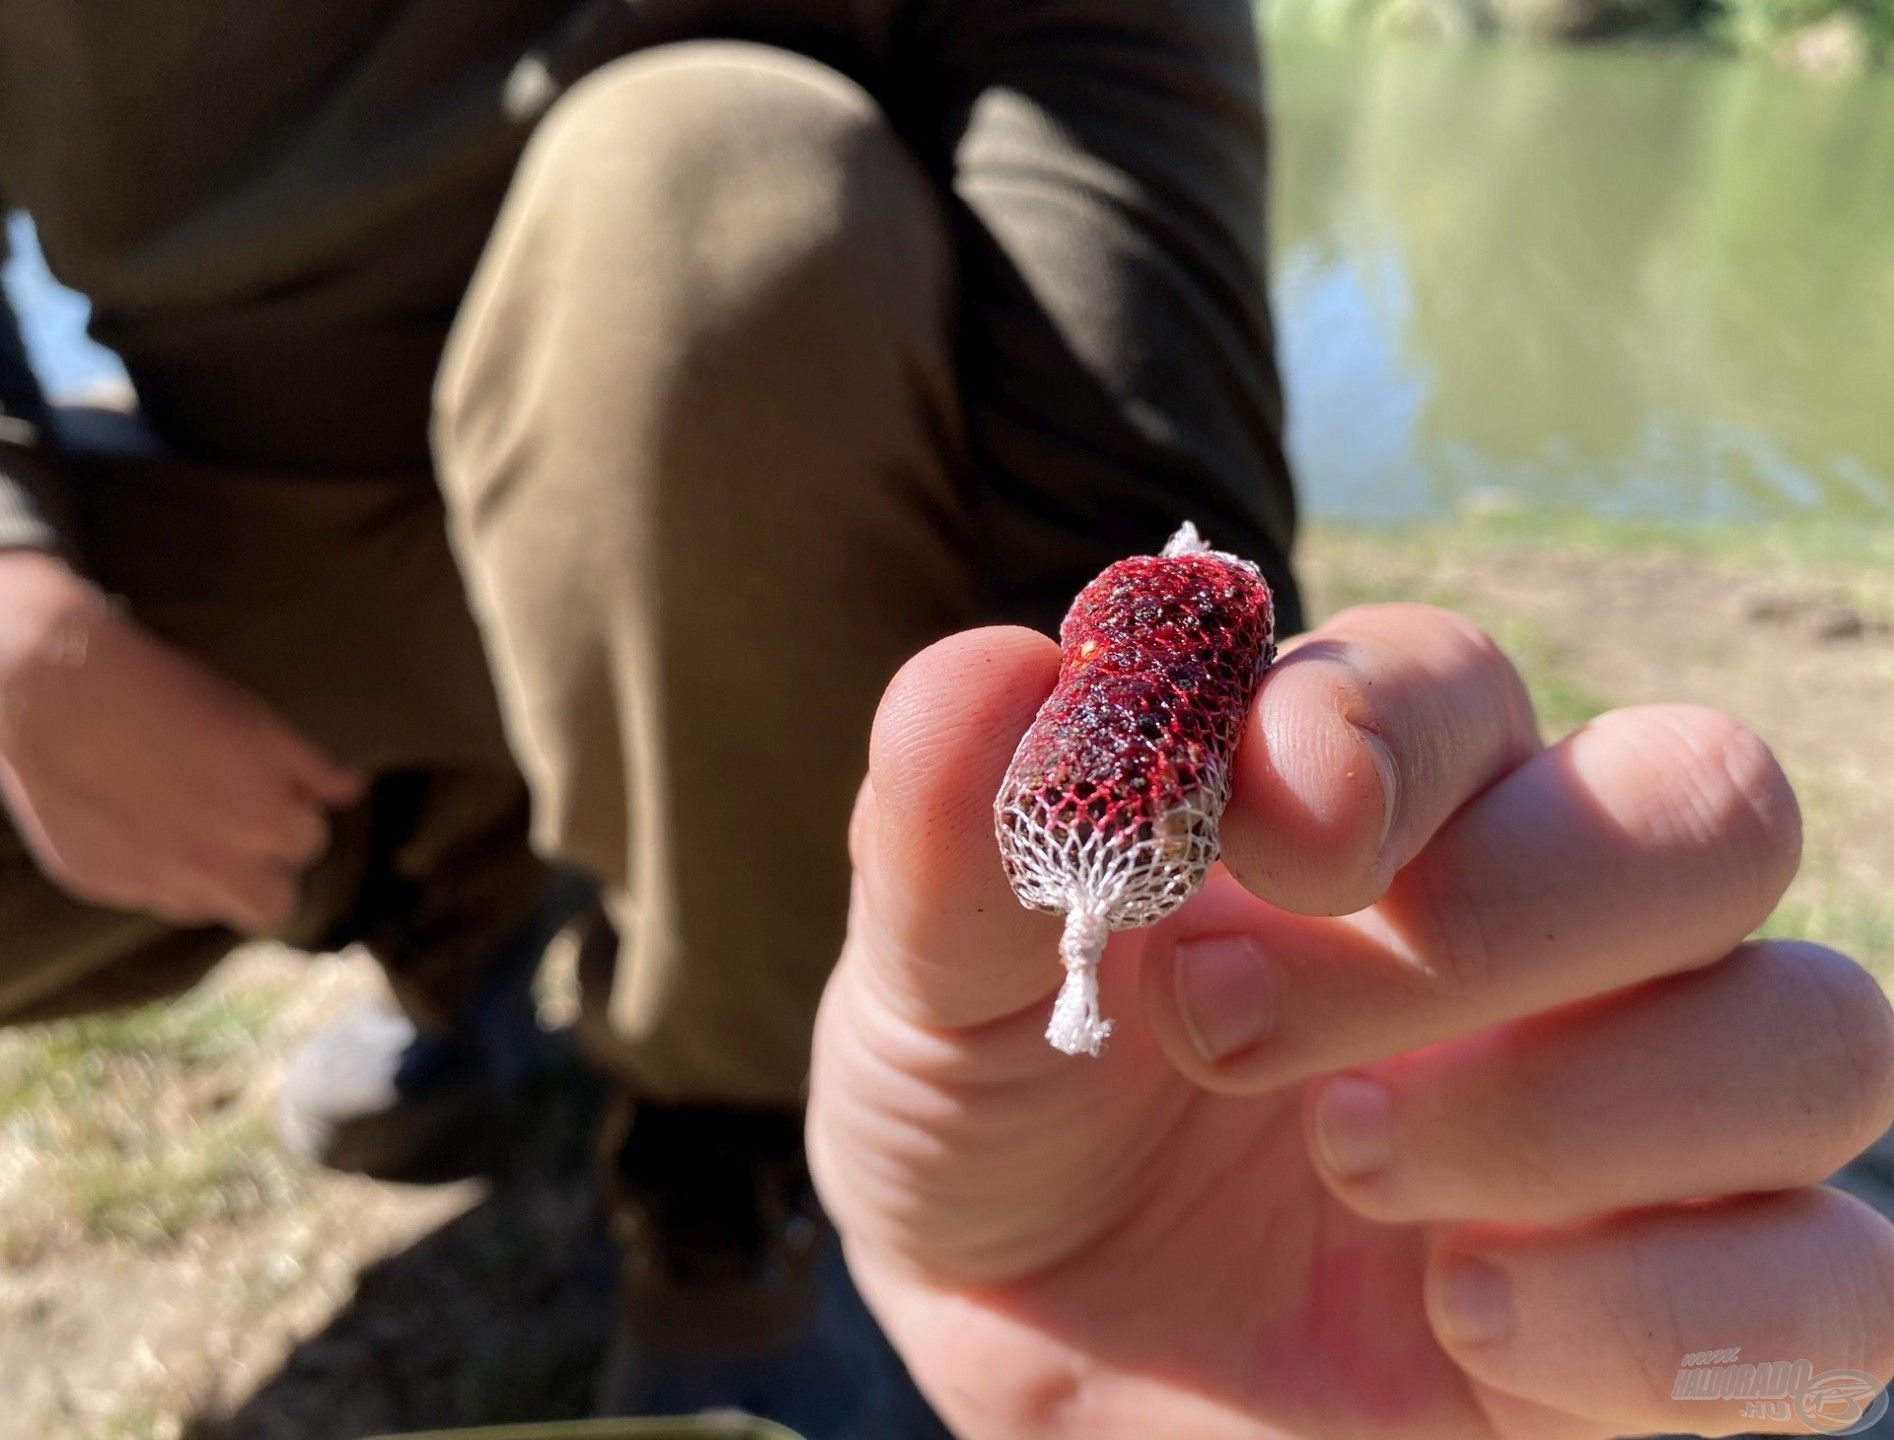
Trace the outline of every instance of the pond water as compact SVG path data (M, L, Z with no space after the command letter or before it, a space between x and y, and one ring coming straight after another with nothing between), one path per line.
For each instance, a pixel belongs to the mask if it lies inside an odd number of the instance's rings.
M1275 280L1294 452L1308 508L1315 514L1384 520L1437 513L1488 496L1685 521L1771 517L1813 511L1870 522L1894 519L1894 76L1828 83L1695 51L1333 44L1277 38L1271 49L1276 124Z
M1497 498L1688 521L1759 518L1815 511L1868 522L1894 520L1894 75L1828 83L1697 51L1339 43L1283 36L1272 39L1275 285L1294 454L1308 510L1317 515L1388 520L1436 514ZM110 371L110 358L80 343L83 305L51 287L28 243L9 273L39 365L66 394Z

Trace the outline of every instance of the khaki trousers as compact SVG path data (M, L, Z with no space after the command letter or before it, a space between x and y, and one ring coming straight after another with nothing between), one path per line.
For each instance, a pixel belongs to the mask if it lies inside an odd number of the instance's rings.
M543 857L577 864L602 880L622 954L586 976L586 1029L601 1059L643 1094L734 1103L794 1104L802 1088L815 1003L840 941L846 894L845 827L875 699L900 661L927 642L984 614L972 576L951 356L954 271L940 197L860 90L814 63L755 47L706 43L668 47L607 65L559 101L535 132L454 328L436 389L437 490L412 478L241 474L169 460L77 459L84 564L158 632L263 693L319 741L379 777L370 803L344 818L287 939L313 947L366 937L413 1009L436 1017L451 1009L475 960L531 903ZM17 1022L150 997L190 984L235 938L79 905L52 889L9 835L0 839L0 1016Z

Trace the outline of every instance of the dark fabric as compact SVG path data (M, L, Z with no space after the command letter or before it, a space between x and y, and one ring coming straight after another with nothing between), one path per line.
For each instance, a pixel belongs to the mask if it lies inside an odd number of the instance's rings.
M527 133L564 85L615 56L679 38L722 36L761 40L817 57L863 84L956 203L961 259L961 378L992 587L1013 612L1043 621L1106 558L1155 543L1180 515L1192 515L1218 543L1262 558L1297 623L1286 563L1294 521L1263 285L1264 133L1254 22L1248 0L492 0L328 0L287 8L234 0L0 0L0 189L34 215L54 270L95 302L94 334L123 353L151 420L172 451L191 459L312 471L425 470L429 384L446 332ZM0 543L53 543L60 499L46 472L0 476Z

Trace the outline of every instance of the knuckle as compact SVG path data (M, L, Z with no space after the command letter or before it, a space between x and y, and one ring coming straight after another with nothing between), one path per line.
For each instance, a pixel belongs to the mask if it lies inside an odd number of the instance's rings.
M1522 674L1496 638L1481 625L1456 611L1434 608L1439 621L1451 634L1455 642L1457 666L1468 682L1469 693L1477 693L1498 724L1498 733L1508 738L1507 750L1515 764L1535 747L1538 730L1532 699Z
M1673 1304L1649 1304L1646 1297L1670 1295L1676 1292L1675 1258L1660 1236L1637 1227L1627 1229L1620 1259L1610 1275L1619 1313L1636 1316L1636 1342L1625 1345L1623 1353L1630 1372L1625 1378L1636 1385L1641 1397L1636 1407L1643 1411L1666 1405L1676 1382L1678 1359L1701 1341L1686 1331L1683 1309Z
M192 927L208 924L217 918L214 906L206 899L186 889L170 889L150 901L146 907L155 915L173 925Z
M1510 685L1522 685L1517 669L1501 645L1486 627L1456 610L1421 602L1403 601L1360 608L1366 617L1377 624L1390 623L1400 634L1431 633L1445 638L1446 646L1461 663L1484 679L1495 679Z
M1491 1035L1480 1047L1473 1088L1452 1087L1452 1109L1422 1103L1423 1124L1401 1137L1402 1165L1410 1174L1405 1197L1413 1203L1406 1209L1377 1216L1388 1220L1471 1220L1487 1223L1557 1224L1583 1213L1583 1187L1575 1187L1562 1136L1571 1133L1568 1090L1531 1045L1520 1044L1502 1032Z
M308 830L301 843L293 848L289 858L291 862L299 866L311 864L323 856L329 847L331 832L327 822L315 822Z
M1518 667L1500 644L1484 627L1454 612L1446 612L1467 651L1469 671L1486 682L1486 693L1501 697L1514 731L1528 736L1537 735L1537 726L1532 699L1524 678Z
M1436 606L1418 607L1425 610L1434 623L1449 633L1470 662L1486 672L1516 683L1518 676L1516 669L1498 642L1485 627L1459 612Z
M1842 1354L1840 1365L1886 1375L1894 1371L1894 1224L1865 1201L1831 1187L1813 1187L1796 1195L1805 1229L1821 1246L1819 1265L1810 1267L1812 1296L1829 1319L1833 1341Z
M1379 907L1400 933L1409 974L1422 992L1437 1000L1459 1003L1485 991L1497 965L1494 941L1487 919L1487 903L1473 883L1480 866L1444 862L1426 853L1397 875Z
M1497 1056L1500 1082L1489 1089L1488 1143L1476 1151L1482 1165L1493 1164L1493 1173L1484 1183L1507 1199L1505 1208L1512 1217L1529 1217L1537 1223L1555 1223L1575 1217L1582 1211L1581 1191L1573 1186L1553 1137L1567 1133L1564 1089L1537 1059L1531 1046L1504 1045Z
M201 887L206 884L227 884L237 878L242 868L235 852L225 845L199 841L178 845L174 853L174 870L183 880Z
M1836 1147L1835 1162L1842 1164L1874 1141L1894 1120L1894 1012L1878 982L1864 968L1842 955L1819 946L1798 944L1776 947L1786 964L1795 966L1821 1010L1819 1032L1833 1036L1833 1047L1822 1047L1826 1058L1820 1093L1829 1113Z
M1724 713L1704 707L1667 704L1624 713L1644 724L1647 766L1659 777L1660 793L1679 827L1722 854L1740 885L1773 903L1794 876L1801 854L1801 816L1792 785L1769 746L1751 730Z
M1741 946L1711 974L1725 974L1735 991L1772 1032L1780 1065L1771 1069L1772 1101L1786 1150L1794 1155L1802 1183L1817 1183L1873 1143L1894 1121L1894 1012L1875 977L1843 954L1803 941L1767 940ZM1799 1043L1804 1036L1821 1036L1820 1044Z
M1433 690L1432 702L1422 710L1437 709L1443 698L1452 697L1448 709L1460 717L1457 721L1422 727L1423 733L1444 727L1432 740L1443 756L1459 751L1484 752L1488 745L1470 743L1469 724L1513 764L1536 748L1537 727L1530 694L1520 672L1499 641L1484 626L1457 611L1415 601L1363 606L1347 613L1355 619L1343 628L1361 632L1387 658L1399 664L1421 665Z
M327 847L331 828L325 816L292 809L284 812L267 829L270 852L287 863L299 866L315 861Z
M254 926L273 924L285 918L292 902L292 893L287 883L271 875L251 874L234 881L231 887L233 897L240 905L246 921Z

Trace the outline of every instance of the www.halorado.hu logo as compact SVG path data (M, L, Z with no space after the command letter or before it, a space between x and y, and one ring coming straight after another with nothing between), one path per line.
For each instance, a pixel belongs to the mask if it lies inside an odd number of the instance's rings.
M1781 1423L1796 1422L1819 1434L1842 1436L1859 1434L1880 1419L1889 1409L1889 1395L1879 1379L1864 1372L1840 1369L1817 1372L1809 1360L1742 1363L1739 1348L1694 1352L1683 1358L1671 1396L1677 1400L1742 1401L1741 1416Z

